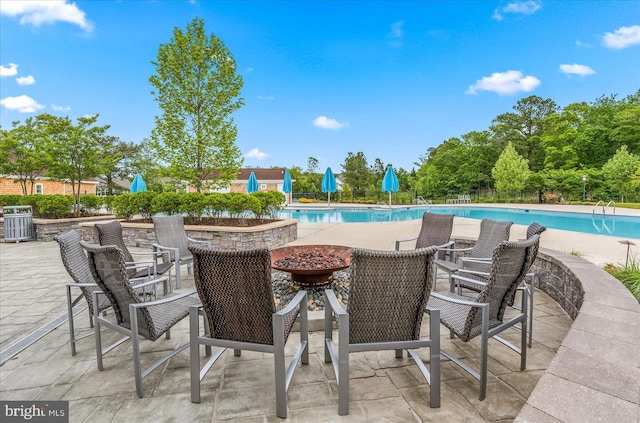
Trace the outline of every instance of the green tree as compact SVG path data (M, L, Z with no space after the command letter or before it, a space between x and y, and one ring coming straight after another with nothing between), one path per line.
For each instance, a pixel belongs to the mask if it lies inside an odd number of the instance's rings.
M114 193L121 193L122 189L115 183L115 179L120 178L120 179L129 177L136 173L133 170L131 165L141 146L122 141L117 137L108 135L104 135L98 139L98 146L100 158L100 178L107 184L107 195L113 195Z
M506 195L508 201L511 196L523 190L530 173L527 160L519 155L511 143L509 143L498 159L492 171L492 175L495 181L495 185L498 190Z
M129 171L128 177L133 178L136 173L140 173L146 183L148 190L158 192L175 191L177 183L182 180L176 179L172 181L163 180L164 177L170 177L168 170L163 166L164 162L157 160L157 155L156 151L153 147L153 142L146 137L138 146L126 167Z
M307 172L310 173L317 173L318 171L319 166L319 162L317 158L313 157L309 157L307 161Z
M541 144L541 136L544 132L546 118L557 111L558 107L552 99L544 99L534 95L519 100L513 108L516 112L505 113L498 116L492 121L491 129L495 139L500 141L503 146L511 142L518 153L527 159L531 170L536 171L541 170L544 166L544 150Z
M45 138L41 128L37 125L33 118L28 118L23 125L18 122L13 122L13 128L9 130L0 129L0 174L6 174L15 175L21 187L23 195L34 194L35 180L44 175L47 166L45 154L43 154Z
M609 161L603 166L602 170L607 184L611 192L620 196L620 201L625 202L625 195L628 195L634 191L632 182L635 174L640 168L640 157L629 152L627 146L623 145Z
M214 35L206 37L203 19L196 18L187 25L186 32L174 27L173 37L169 43L160 45L156 62L152 62L157 72L148 80L155 89L152 93L163 113L155 118L155 125L151 137L160 158L167 163L172 176L180 180L185 180L194 185L200 193L206 182L212 188L219 188L227 185L236 178L238 170L243 163L241 152L235 144L237 129L231 114L245 104L239 96L243 81L237 71L234 57L221 40Z
M363 152L359 152L355 154L349 152L342 165L342 171L341 175L344 181L349 184L355 197L364 196L370 180L371 176L367 160Z
M45 149L48 160L47 176L60 180L69 180L72 186L72 191L76 200L75 213L77 217L80 213L81 181L98 176L101 168L99 145L100 140L104 137L109 126L95 126L99 116L82 117L77 119L77 126L67 117L58 117L47 114L37 116L38 124L42 126L47 135L47 140L45 144Z

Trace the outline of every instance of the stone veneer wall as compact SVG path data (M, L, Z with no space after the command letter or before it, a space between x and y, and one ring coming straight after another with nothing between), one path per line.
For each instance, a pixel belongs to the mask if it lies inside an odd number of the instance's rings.
M211 242L212 246L227 249L245 249L266 247L272 249L293 241L297 239L297 219L284 219L254 227L195 226L197 225L189 225L185 226L188 236L192 238ZM127 246L151 249L156 240L153 224L121 222L123 229L123 238ZM82 237L86 242L98 243L98 235L95 222L81 224L80 229Z
M80 225L84 222L90 221L93 222L103 220L113 220L115 216L111 215L105 216L89 217L60 219L43 219L37 218L33 219L34 227L34 235L36 241L52 241L55 236L72 229L80 231ZM0 237L4 238L4 220L3 217L0 221Z
M536 274L536 287L542 290L555 300L574 321L553 359L514 421L518 423L561 422L638 422L640 417L640 303L625 286L602 269L579 257L556 251L541 248L532 269ZM456 239L456 247L470 246L476 241L465 239Z

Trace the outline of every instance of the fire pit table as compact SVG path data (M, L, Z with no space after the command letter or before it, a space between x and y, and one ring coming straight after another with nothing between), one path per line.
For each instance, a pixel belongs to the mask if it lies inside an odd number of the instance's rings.
M351 250L349 247L332 245L302 245L298 246L282 247L271 250L271 256L272 268L282 271L291 273L293 281L294 281L305 287L316 287L329 284L329 280L334 271L340 270L349 267Z

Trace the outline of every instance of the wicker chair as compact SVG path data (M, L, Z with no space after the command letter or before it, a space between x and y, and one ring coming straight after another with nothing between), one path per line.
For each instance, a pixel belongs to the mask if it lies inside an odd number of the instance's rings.
M349 301L347 311L339 303L333 290L325 290L325 362L332 362L338 386L338 411L341 416L349 413L349 353L358 351L395 350L397 359L403 357L402 349L407 349L430 386L430 408L440 407L440 336L438 310L432 309L430 323L430 339L420 339L421 323L431 290L431 268L436 247L429 247L414 250L392 251L381 251L353 248L351 258L351 273ZM414 349L422 347L430 347L430 373ZM337 351L332 339L332 324L335 316L338 327L338 346Z
M75 333L74 316L74 308L83 297L86 300L89 313L89 319L90 327L93 328L93 324L94 304L92 296L93 291L98 289L90 270L88 260L85 252L80 244L82 240L78 232L72 230L54 237L54 240L59 243L61 258L63 263L73 282L66 283L67 306L70 337L71 355L76 356L76 343L82 339L94 335L93 331L80 336L76 337ZM112 306L104 296L100 296L98 300L97 312L101 312ZM81 294L72 300L72 288L80 288Z
M395 250L399 251L401 242L416 241L415 246L416 249L432 246L437 246L438 250L435 257L440 260L445 260L449 254L450 260L455 260L452 256L455 242L451 240L451 236L454 218L454 214L440 214L425 212L422 218L422 222L420 231L417 237L399 240L395 241ZM436 276L437 267L433 266L434 277L433 282L434 283L433 290L435 290Z
M453 293L455 287L458 287L458 294L461 295L461 288L465 288L480 293L486 284L490 269L491 257L488 258L479 258L463 261L463 266L457 273L461 275L466 276L465 281L457 285L453 282L450 288ZM529 308L528 343L528 347L532 347L534 307L534 300L535 272L528 272L521 285L517 290L527 290L529 301ZM528 240L535 235L541 235L547 228L534 221L527 228L526 235ZM509 303L509 306L519 309L518 305L514 307L515 295ZM538 248L533 253L532 263L536 260ZM477 282L470 282L470 280L477 280ZM526 282L530 279L530 284Z
M158 252L162 252L161 256L163 261L167 263L176 263L176 288L180 290L181 284L180 269L181 265L186 264L188 273L191 274L191 270L193 258L189 248L190 243L201 243L211 249L211 242L196 240L188 237L184 225L184 220L182 215L171 215L169 216L153 216L154 227L157 243L153 243L153 251ZM155 256L156 264L159 256Z
M149 261L134 261L133 255L128 249L124 241L122 231L122 227L119 221L112 221L107 223L95 225L98 230L99 242L101 246L115 245L122 251L125 256L127 276L131 279L135 279L143 277L155 278L169 271L169 278L171 274L172 263L159 263L154 259L161 253L151 252L133 253L137 255L145 255L149 257Z
M454 292L444 292L432 293L428 303L430 307L440 310L440 320L451 332L451 336L457 335L463 342L467 342L481 334L481 367L480 374L443 349L442 354L460 366L480 382L479 399L484 400L486 396L488 339L517 324L522 324L520 349L502 339L497 339L521 355L520 369L526 369L526 346L527 306L528 300L527 290L523 290L521 313L505 321L505 309L514 296L516 290L525 277L534 258L539 244L539 235L534 235L527 240L520 242L502 242L495 249L492 256L490 275L485 286L475 299L470 301ZM455 274L451 278L462 282L466 277Z
M437 269L443 270L449 277L463 267L463 263L471 259L480 258L485 259L492 256L493 251L498 244L509 239L510 231L513 222L509 221L497 221L486 218L481 221L480 230L478 238L474 246L470 248L464 248L460 249L452 248L446 250L452 254L460 252L466 253L465 257L461 257L456 261L454 255L450 256L451 260L446 260L438 258L434 261L437 276ZM475 263L466 267L486 272L490 267L483 263Z
M287 417L287 391L298 361L308 365L308 337L307 298L306 291L299 291L287 306L280 308L275 306L271 282L271 258L268 249L258 249L243 251L218 251L193 245L189 247L194 259L194 275L196 287L208 322L208 331L201 337L198 317L199 307L190 308L191 402L200 403L200 382L227 348L233 348L236 356L240 355L242 349L274 354L275 386L277 415L282 418ZM300 323L300 343L287 369L285 366L285 344L298 315ZM200 345L221 347L200 370Z
M172 357L189 347L188 343L181 346L143 370L141 365L139 335L154 342L164 334L169 340L171 328L188 315L190 306L199 304L198 299L188 297L196 292L194 290L178 294L166 294L168 289L168 276L138 284L137 287L150 286L160 283L164 283L164 291L166 295L154 301L143 302L137 292L131 287L126 266L127 262L125 254L118 246L99 246L81 242L82 247L88 252L88 260L91 271L96 282L113 307L116 323L104 318L94 308L94 318L97 362L99 371L103 370L103 355L125 340L131 339L134 363L134 372L137 396L143 398L142 379ZM124 339L108 347L103 352L100 332L102 325L125 335ZM93 291L94 304L97 300L98 291Z

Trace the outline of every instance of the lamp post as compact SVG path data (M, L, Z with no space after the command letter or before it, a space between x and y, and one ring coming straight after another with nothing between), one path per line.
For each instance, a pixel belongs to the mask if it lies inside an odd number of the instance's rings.
M587 176L585 175L582 176L583 185L582 202L586 201L586 184Z

